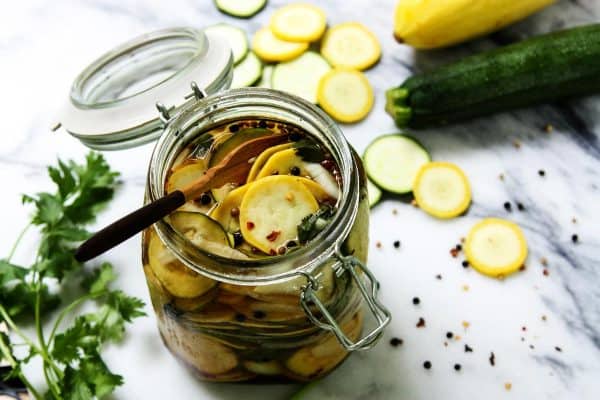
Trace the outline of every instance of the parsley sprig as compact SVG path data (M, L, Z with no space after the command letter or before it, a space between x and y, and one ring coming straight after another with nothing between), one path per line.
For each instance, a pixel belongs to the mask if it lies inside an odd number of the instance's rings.
M12 370L4 379L19 378L36 399L85 400L104 397L124 382L122 377L111 372L101 357L101 349L107 342L117 342L123 338L126 323L144 314L142 301L110 287L116 276L111 265L107 263L88 273L74 257L76 245L91 235L84 227L94 221L97 214L113 196L118 183L118 173L111 170L102 156L93 152L87 155L85 164L59 161L57 167L48 167L48 174L57 187L55 193L44 192L23 196L23 204L33 204L34 210L30 223L19 236L8 257L0 261L0 321L6 324L13 337L0 332L0 356L11 364ZM36 225L41 236L37 253L33 262L28 268L11 262L14 253L27 229ZM37 356L42 359L44 377L48 388L43 396L24 375L23 367ZM82 304L89 301L96 301L97 309L77 316L67 328L59 332L66 317L73 315ZM61 308L61 292L77 283L81 289L78 298ZM32 324L35 330L35 338L26 335L23 328ZM52 327L47 336L42 327L48 322ZM54 322L48 320L56 310ZM25 347L27 351L15 351L18 347Z

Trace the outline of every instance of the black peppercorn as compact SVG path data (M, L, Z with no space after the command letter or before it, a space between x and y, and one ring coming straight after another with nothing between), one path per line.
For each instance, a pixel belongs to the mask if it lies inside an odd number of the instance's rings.
M267 128L267 122L263 120L261 120L258 125L260 128L265 129Z
M538 172L539 176L543 176L541 177L545 176L545 171L543 170L539 170Z
M423 363L423 367L426 369L431 369L432 365L430 361L426 361Z
M244 241L242 233L239 230L233 233L234 244L234 247L240 246L243 242Z
M396 347L403 344L403 340L395 337L390 340L390 345L394 347Z
M264 311L258 310L256 311L254 311L253 314L254 318L258 319L262 319L266 317L266 313Z
M292 240L288 241L286 245L288 248L292 248L297 246L297 242Z
M395 248L399 248L401 243L399 242L401 241L398 240L394 241L393 245Z
M290 169L290 173L295 176L301 175L300 174L301 170L300 169L298 166L294 166Z
M302 139L302 135L297 132L294 132L289 135L289 140L293 142L296 142Z
M511 203L509 202L505 202L504 205L505 210L509 212L513 211L512 210Z
M234 317L236 321L240 322L244 322L246 321L246 317L245 315L240 313L236 313Z
M457 363L458 364L454 364L454 368L456 371L460 371L461 369L461 365Z
M577 243L579 239L577 234L573 234L571 237L571 239L573 243Z
M200 200L201 204L206 205L210 204L212 201L212 200L211 196L207 193L203 193L200 197Z
M469 266L469 262L467 260L463 260L465 261L462 261L462 264L463 268L467 268Z
M525 209L524 205L522 203L518 202L517 205L519 211L524 211Z
M420 299L418 297L414 297L412 300L412 302L415 306L416 305L420 304Z
M447 338L450 339L453 337L453 333L451 332L447 332L446 335Z
M238 132L240 128L239 125L235 124L233 124L229 126L229 131L233 133Z

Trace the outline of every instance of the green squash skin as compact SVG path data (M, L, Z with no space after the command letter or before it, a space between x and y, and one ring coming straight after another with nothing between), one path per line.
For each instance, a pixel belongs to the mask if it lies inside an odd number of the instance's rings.
M408 78L400 87L388 90L386 109L395 120L399 127L423 128L443 125L448 123L541 103L546 103L565 98L587 95L600 92L600 23L535 37L512 45L468 57L458 62L444 66L433 71Z

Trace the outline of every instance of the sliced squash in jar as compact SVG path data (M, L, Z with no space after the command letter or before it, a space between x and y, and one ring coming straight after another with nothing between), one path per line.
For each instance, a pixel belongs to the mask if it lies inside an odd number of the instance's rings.
M246 182L248 183L254 181L262 168L273 154L290 148L294 145L291 143L285 143L283 144L277 145L267 149L258 155L256 159L253 163L247 178Z
M336 25L329 29L324 38L321 48L321 52L328 62L335 67L363 70L369 68L378 61L381 55L381 47L375 35L362 24L353 22L349 22Z
M260 128L246 128L248 129L243 129L233 134L225 141L217 146L210 160L209 167L213 167L223 160L228 154L245 142L262 137L268 136L274 134L271 130Z
M221 203L211 211L210 216L212 218L219 222L226 231L232 233L239 230L239 209L243 198L249 186L250 185L244 185L233 190L227 194Z
M201 160L190 162L186 162L178 166L167 179L166 188L167 194L177 190L181 190L204 174L207 169L206 163Z
M324 75L319 84L317 95L317 102L331 117L340 122L347 123L357 122L365 118L372 108L374 101L373 90L365 75L358 71L350 69L344 69L336 68Z
M156 234L150 236L148 251L149 265L157 279L168 292L177 297L186 298L193 298L198 297L207 292L216 285L216 282L193 271L180 262L162 242Z
M312 193L316 200L320 203L328 202L332 200L336 200L338 195L337 191L332 196L328 191L324 189L324 187L317 182L313 180L302 177L295 178L300 182Z
M418 206L427 213L435 217L443 219L453 218L462 214L469 207L471 200L471 189L467 178L463 171L457 166L453 164L445 162L431 162L422 166L417 174L413 186L413 193Z
M261 169L256 178L257 180L266 177L273 175L290 175L294 169L298 169L295 175L300 176L311 176L305 167L305 163L299 155L297 155L296 149L292 148L278 152L272 155Z
M241 231L246 241L267 254L275 255L280 247L284 246L289 241L297 238L297 227L304 217L313 213L319 208L317 201L307 188L299 182L292 176L279 175L266 177L258 180L249 188L241 203L240 210L240 221Z
M524 263L527 257L528 252L526 239L522 231L518 225L510 221L497 218L487 218L477 223L472 229L467 236L465 243L465 251L468 263L476 270L491 277L501 278L517 271Z
M270 27L275 36L283 40L295 42L312 42L318 40L322 36L325 31L327 22L325 13L319 8L311 4L299 3L287 5L278 9L271 18L270 23Z
M293 42L281 40L275 36L269 27L265 27L256 32L252 41L252 47L255 53L265 62L280 62L292 60L300 55L308 49L309 45L307 42Z

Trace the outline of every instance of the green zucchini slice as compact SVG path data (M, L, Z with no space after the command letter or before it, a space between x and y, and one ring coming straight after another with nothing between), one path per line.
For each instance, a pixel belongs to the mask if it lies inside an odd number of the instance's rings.
M215 4L219 11L231 16L241 18L249 18L253 16L259 12L265 7L267 0L215 0Z
M231 88L238 88L251 86L259 80L262 74L262 63L254 53L251 50L240 63L234 67L233 75L233 79L231 84Z
M382 192L380 188L375 185L371 180L367 180L367 184L368 198L369 207L372 207L376 205L380 200L382 196Z
M313 104L317 104L317 93L320 80L331 68L329 64L325 59L315 52L309 51L291 61L280 63L275 66L272 74L271 83L273 89L284 91L300 97Z
M213 25L205 28L204 33L211 35L217 35L223 37L229 44L232 51L234 64L238 64L247 56L249 49L249 43L245 31L240 28L224 23Z
M429 153L414 138L400 134L393 134L379 137L369 145L365 151L363 158L365 165L365 169L370 179L378 186L387 191L398 194L403 194L411 192L415 178L420 168L431 160Z

